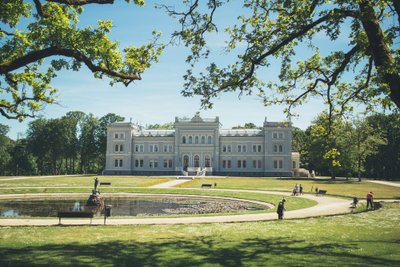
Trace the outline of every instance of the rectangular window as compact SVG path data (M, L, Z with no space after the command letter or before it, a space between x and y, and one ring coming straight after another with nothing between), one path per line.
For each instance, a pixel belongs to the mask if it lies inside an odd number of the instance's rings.
M150 153L154 153L158 152L158 145L156 144L150 144L149 147L149 151Z
M114 139L125 139L125 134L124 133L120 133L116 132L115 134L114 132Z
M257 152L257 145L253 145L252 148L252 152Z
M228 146L224 145L223 146L222 152L227 152L227 147Z
M257 168L257 160L253 160L253 168Z
M135 147L135 152L139 153L143 153L144 151L144 145L142 144L136 144Z
M246 168L247 166L246 167L247 163L246 160L238 160L237 163L237 168Z
M227 168L231 168L231 160L227 160Z
M275 139L284 139L284 133L282 132L273 132L272 134L272 138Z
M164 168L172 168L172 161L173 163L172 159L164 159Z
M227 148L227 152L232 152L232 150L231 145L228 145Z
M172 144L165 144L164 147L164 151L165 153L169 153L173 152L173 148Z
M283 167L283 160L274 160L273 163L275 169L282 169Z
M149 167L152 168L158 168L158 161L156 160L150 160L149 163Z
M237 148L238 152L241 153L243 152L244 154L247 150L247 145L238 145Z
M227 167L226 160L222 160L222 167L225 168Z
M123 167L123 160L121 159L115 159L114 164L115 167Z
M143 168L144 160L142 159L136 159L135 162L135 167L138 168Z

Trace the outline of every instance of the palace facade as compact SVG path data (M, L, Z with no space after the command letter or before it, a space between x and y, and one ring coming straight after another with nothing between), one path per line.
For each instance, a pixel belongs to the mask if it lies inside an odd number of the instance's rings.
M265 119L262 129L221 129L221 124L218 117L210 119L202 118L198 113L191 119L182 119L175 117L174 130L142 130L137 124L119 122L110 124L107 129L107 143L105 175L187 175L191 176L200 175L247 176L292 176L294 169L298 168L298 159L295 155L292 161L291 140L291 123L269 122Z

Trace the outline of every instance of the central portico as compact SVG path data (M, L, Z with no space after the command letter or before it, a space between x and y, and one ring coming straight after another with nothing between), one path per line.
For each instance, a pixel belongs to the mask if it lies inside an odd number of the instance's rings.
M175 153L176 153L178 161L175 165L187 172L197 172L205 171L208 173L212 173L214 167L218 170L219 144L219 132L221 124L218 117L211 119L204 119L200 117L199 113L198 113L191 119L181 119L177 117L175 119L175 143L177 144Z

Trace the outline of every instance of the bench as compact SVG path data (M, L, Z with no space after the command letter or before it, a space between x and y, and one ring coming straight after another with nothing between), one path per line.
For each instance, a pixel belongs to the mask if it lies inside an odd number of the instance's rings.
M325 195L327 192L327 190L318 190L317 195Z
M202 183L201 188L212 188L212 184L203 184Z
M94 213L92 212L81 212L65 211L60 211L57 214L58 219L59 217L59 224L61 224L61 218L90 218L90 223L92 223L92 220L94 216Z
M111 182L100 182L101 187L102 186L107 185L107 186L111 185Z

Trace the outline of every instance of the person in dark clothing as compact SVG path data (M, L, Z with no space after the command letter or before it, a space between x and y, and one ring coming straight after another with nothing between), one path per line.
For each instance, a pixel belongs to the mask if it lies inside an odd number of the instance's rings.
M99 179L96 177L95 176L94 183L94 191L97 191L98 183L99 183Z
M367 210L369 207L373 208L373 193L371 192L369 192L366 197L367 203L367 208L366 206Z
M302 195L303 195L303 187L300 183L299 188L299 194Z
M283 200L279 202L277 210L278 218L279 219L283 219L283 216L285 208L284 207L285 199L283 199Z

